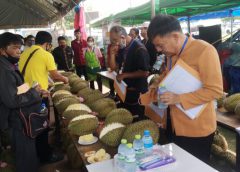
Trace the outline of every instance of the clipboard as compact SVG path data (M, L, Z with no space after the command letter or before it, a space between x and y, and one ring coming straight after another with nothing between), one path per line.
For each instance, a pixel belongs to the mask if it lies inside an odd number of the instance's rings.
M97 73L99 74L99 75L103 77L107 78L111 80L114 80L116 77L117 76L113 73L117 73L113 71L102 71Z
M201 88L202 88L202 83L200 80L200 74L188 65L181 59L179 59L172 69L165 77L160 84L161 85L162 84L166 86L167 90L176 94L181 94L193 92ZM208 104L203 104L187 110L183 109L181 105L176 103L176 107L186 114L189 118L194 119L200 115L207 105Z
M116 92L122 101L124 102L126 97L127 91L127 84L123 81L121 81L121 83L118 82L116 78L117 74L116 72L113 72L114 77L115 75L114 80L114 88Z

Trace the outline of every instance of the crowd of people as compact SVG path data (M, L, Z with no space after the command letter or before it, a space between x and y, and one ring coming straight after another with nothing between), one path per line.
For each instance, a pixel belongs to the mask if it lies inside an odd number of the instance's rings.
M71 46L67 45L66 37L62 36L58 37L58 46L52 52L52 38L51 34L45 31L39 31L35 37L30 35L25 39L24 48L22 48L23 42L19 36L8 32L0 34L0 131L8 131L11 139L11 144L16 156L16 166L17 172L36 172L38 167L38 162L45 163L51 163L63 159L63 155L54 153L48 141L48 133L50 129L45 130L34 139L29 137L23 132L24 128L18 112L24 107L28 107L40 102L44 103L49 109L49 77L55 81L60 81L68 84L68 79L60 74L58 70L70 71L75 72L80 77L84 77L90 84L90 88L95 89L94 81L97 81L98 89L102 92L102 83L97 73L108 66L111 71L116 71L117 75L117 82L125 81L127 85L127 92L125 102L121 101L117 107L124 107L137 117L136 121L146 119L144 106L140 104L140 95L149 92L151 100L156 101L157 88L162 78L170 72L172 68L180 58L188 65L198 72L202 83L202 88L193 92L178 95L170 92L167 92L160 96L161 101L169 106L167 113L167 128L170 132L172 141L202 160L208 163L211 145L216 127L216 115L213 104L214 99L222 96L222 77L218 54L213 46L204 41L194 39L190 36L183 34L180 24L177 19L172 16L164 15L159 15L153 18L151 22L144 22L140 28L132 28L128 34L123 26L113 26L110 30L110 43L107 49L107 59L96 45L92 36L84 40L79 29L74 31L75 39L71 42ZM185 115L182 111L175 107L176 104L181 104L183 109L190 109L196 105L207 104L200 116L192 120ZM148 84L147 79L149 75L155 73L159 74L158 80L151 85ZM115 94L113 85L113 81L109 81L110 91L110 96L115 98ZM153 70L153 66L159 61L159 56L164 57L156 70ZM24 84L28 82L29 88ZM25 86L21 93L18 92Z

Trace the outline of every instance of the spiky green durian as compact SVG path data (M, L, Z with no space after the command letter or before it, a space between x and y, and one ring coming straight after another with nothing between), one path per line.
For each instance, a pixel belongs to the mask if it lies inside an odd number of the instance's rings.
M222 148L219 146L215 144L212 144L211 147L211 153L216 156L220 158L222 157L224 152Z
M116 122L121 123L125 125L132 123L133 119L133 117L131 113L132 112L130 112L126 109L122 108L118 108L113 110L107 115L107 116L105 120L105 124L115 123Z
M69 105L70 107L70 105L79 103L79 100L75 97L68 97L66 98L65 98L56 103L55 102L55 106L59 114L62 114Z
M116 105L116 104L112 99L108 98L104 98L100 99L94 102L93 104L89 105L92 110L98 113L98 117L101 118L105 118L112 110L117 108Z
M226 151L228 148L228 144L225 138L222 134L219 133L219 131L216 131L215 136L214 134L213 144L217 145L221 147L223 151Z
M123 133L124 133L125 127L123 124L119 123L113 123L106 125L102 130L99 137L101 141L105 144L109 146L116 147L120 144Z
M80 90L77 94L78 96L84 98L84 99L94 91L90 88L88 87L85 88Z
M97 129L98 125L98 120L96 116L88 114L84 115L81 115L76 117L71 120L68 126L69 132L75 135L81 136L83 135L92 134Z
M84 81L77 81L79 82L74 82L74 83L71 87L71 92L75 94L77 94L80 90L85 88L89 86L88 82Z
M240 93L236 93L238 94L234 94L224 99L223 104L224 108L229 112L234 112L235 109L238 103L240 103Z
M92 112L90 108L87 105L83 104L74 104L69 106L68 106L66 110L64 111L62 116L65 117L65 118L70 120L80 115L82 115L87 114Z
M126 138L128 142L131 143L134 141L135 135L139 135L143 136L144 130L149 130L152 138L153 138L154 144L156 144L158 142L160 134L159 133L159 129L157 125L153 121L149 120L144 120L131 124L129 124L126 128L125 133L124 131L123 137L125 140Z
M84 103L88 105L89 106L98 100L104 98L103 94L98 90L94 90L93 92L88 95L84 98Z

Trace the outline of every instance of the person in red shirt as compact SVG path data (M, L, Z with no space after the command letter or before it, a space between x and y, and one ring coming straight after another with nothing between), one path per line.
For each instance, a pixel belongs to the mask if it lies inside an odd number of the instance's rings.
M83 49L87 47L87 41L82 39L82 35L81 34L80 29L76 29L74 32L76 39L71 42L71 46L74 52L74 59L73 63L75 64L76 70L77 75L80 77L83 75L85 78L85 80L88 80L86 72L85 58L83 53Z

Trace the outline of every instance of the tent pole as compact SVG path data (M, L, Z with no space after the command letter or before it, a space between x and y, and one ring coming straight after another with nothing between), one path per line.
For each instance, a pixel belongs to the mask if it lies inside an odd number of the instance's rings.
M188 31L189 35L191 31L190 27L191 29L190 22L190 16L188 16L187 19Z
M233 24L234 20L233 22L234 18L233 20L232 10L230 11L231 21L231 38L232 40L233 28Z
M155 15L155 0L151 0L151 17L152 19Z

